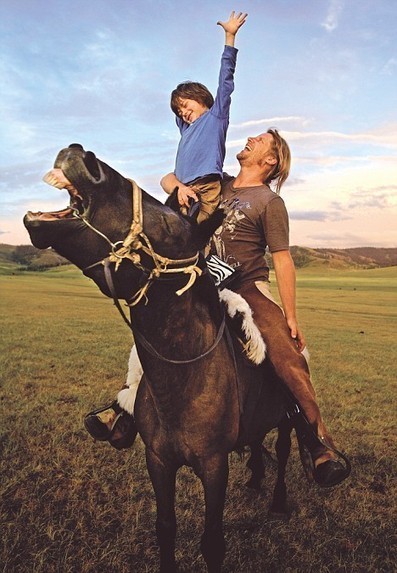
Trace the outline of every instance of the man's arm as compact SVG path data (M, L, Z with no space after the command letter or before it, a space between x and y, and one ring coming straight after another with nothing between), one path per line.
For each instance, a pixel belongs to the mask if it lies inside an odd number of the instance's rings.
M291 337L295 339L299 350L302 351L306 345L304 337L297 324L296 307L296 276L294 263L289 250L283 250L272 253L273 264L276 276L278 290L288 326L291 332Z

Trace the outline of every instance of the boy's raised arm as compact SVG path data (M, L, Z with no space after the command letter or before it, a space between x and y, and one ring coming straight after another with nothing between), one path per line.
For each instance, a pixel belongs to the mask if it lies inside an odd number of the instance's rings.
M232 11L228 21L224 22L218 21L216 24L222 26L225 31L225 45L234 47L235 39L236 34L239 29L245 22L248 15L249 14L240 12L236 15L234 11Z

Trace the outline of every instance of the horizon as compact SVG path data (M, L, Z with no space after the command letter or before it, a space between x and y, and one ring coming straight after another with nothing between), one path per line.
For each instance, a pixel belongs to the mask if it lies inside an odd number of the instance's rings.
M335 247L310 247L305 245L291 244L289 249L298 248L313 250L349 250L367 249L382 250L397 250L397 247L378 247L370 245L362 245L354 247L345 247L341 248ZM51 249L55 251L54 247L48 247L45 249L40 249L33 246L31 242L14 244L15 243L5 243L0 240L0 246L13 247L20 247L31 246L40 251L43 250Z
M215 92L225 32L215 22L227 19L232 10L248 12L248 19L235 38L238 55L224 170L234 175L237 171L236 153L245 145L246 138L276 126L292 148L292 172L281 192L290 216L290 245L311 248L395 248L397 244L397 114L394 95L397 91L397 59L395 47L397 4L390 0L322 0L307 0L303 9L291 0L277 0L266 5L260 0L209 2L130 0L87 0L82 4L74 0L3 0L0 10L3 80L3 89L0 98L3 119L1 123L0 242L9 245L31 244L21 220L27 210L55 211L66 206L66 195L42 182L43 175L50 169L59 150L77 141L127 177L133 177L137 183L162 202L166 199L158 183L163 174L173 170L179 136L169 104L170 93L179 82L188 79L200 81Z

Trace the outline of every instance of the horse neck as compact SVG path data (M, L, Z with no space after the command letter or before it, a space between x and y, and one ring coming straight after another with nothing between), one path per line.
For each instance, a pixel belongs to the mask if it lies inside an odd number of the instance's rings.
M132 323L156 350L165 357L176 360L182 360L189 359L205 351L214 340L221 318L220 306L216 288L211 297L205 296L199 292L200 285L191 288L180 296L175 295L175 287L158 284L152 286L148 293L148 303L139 305L132 313Z
M208 375L208 359L212 359L213 353L204 359L199 357L214 344L220 325L221 313L212 307L214 303L220 309L219 299L215 286L212 295L216 297L212 304L200 290L200 285L196 285L179 297L175 295L175 290L160 284L148 293L149 302L132 311L132 323L152 346L160 354L168 360L185 360L198 359L188 364L174 364L166 360L160 359L147 350L138 339L137 344L138 351L147 381L146 388L151 396L159 419L164 427L176 428L183 424L184 414L202 395L204 386L209 387L205 380ZM218 345L216 351L222 350Z

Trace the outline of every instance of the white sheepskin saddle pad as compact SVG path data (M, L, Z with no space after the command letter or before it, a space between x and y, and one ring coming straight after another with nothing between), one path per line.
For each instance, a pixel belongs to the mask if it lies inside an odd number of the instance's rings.
M241 324L241 336L239 338L246 356L250 361L257 365L261 364L264 360L266 355L266 346L258 328L254 322L252 315L252 311L248 304L242 296L228 289L224 289L219 291L220 300L225 304L226 311L230 318Z

